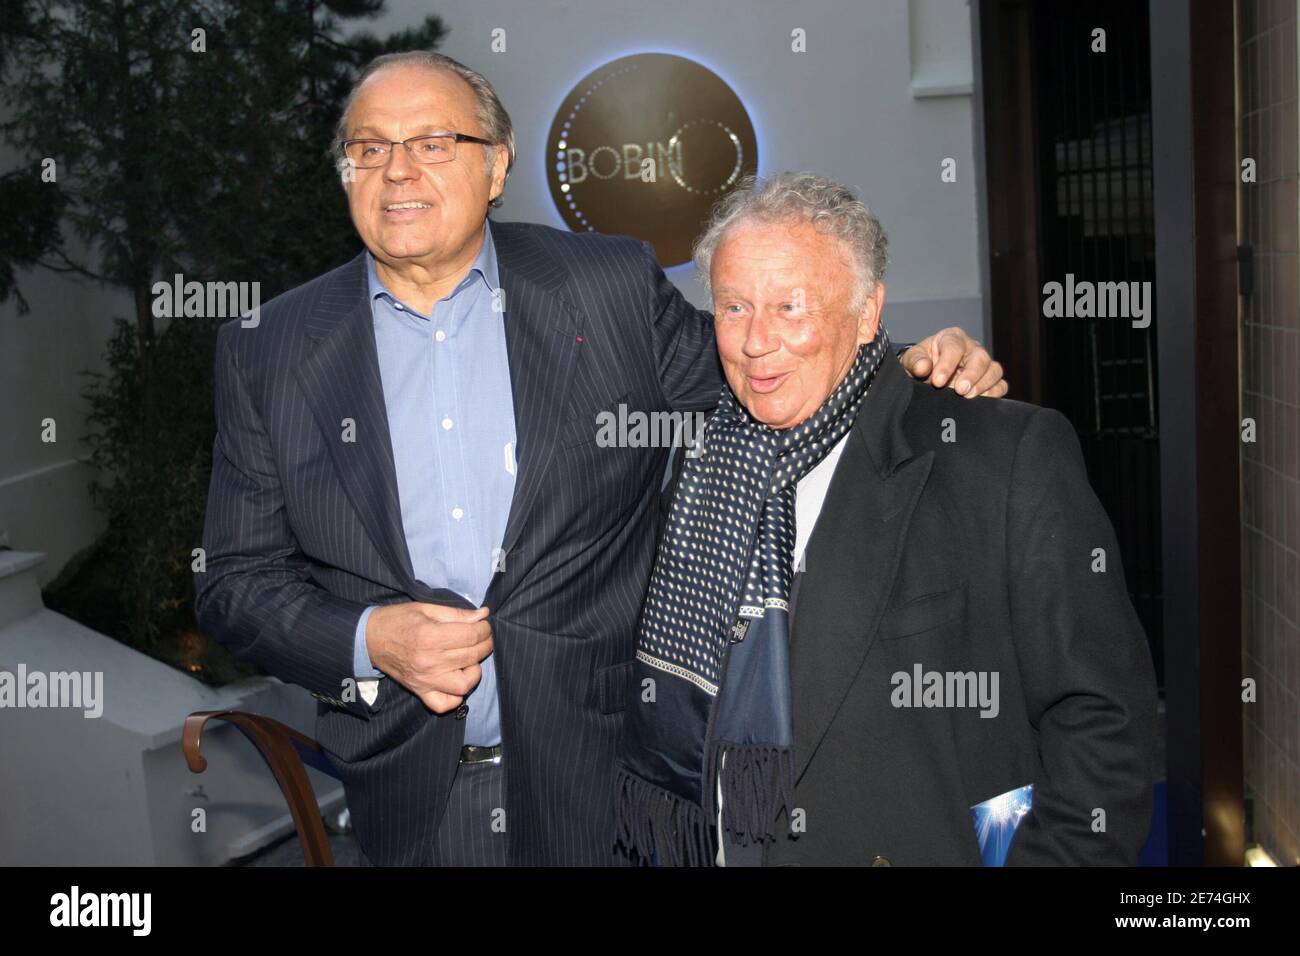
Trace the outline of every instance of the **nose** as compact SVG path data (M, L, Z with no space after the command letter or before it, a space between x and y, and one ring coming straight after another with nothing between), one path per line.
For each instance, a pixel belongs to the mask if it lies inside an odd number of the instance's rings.
M418 177L416 165L405 146L397 145L392 147L388 160L384 167L384 178L386 182L393 183L407 182Z
M766 310L757 309L751 314L743 347L743 351L746 356L752 358L760 357L775 349L773 338L773 323L771 318L767 315Z

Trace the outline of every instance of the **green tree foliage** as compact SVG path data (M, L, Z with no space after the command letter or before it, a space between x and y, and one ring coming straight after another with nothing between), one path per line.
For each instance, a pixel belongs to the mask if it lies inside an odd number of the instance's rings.
M134 306L107 344L105 373L90 376L87 387L91 456L102 477L94 492L109 521L96 561L111 567L122 611L118 636L160 653L159 642L192 630L190 555L200 540L213 437L211 369L216 320L154 317L152 285L180 273L189 281L259 281L262 302L351 258L360 250L328 148L343 99L364 63L383 52L436 48L446 32L438 17L385 39L349 27L383 13L383 0L40 0L0 0L0 132L22 161L0 179L0 301L14 299L20 311L40 310L19 288L24 271L43 268L124 291Z

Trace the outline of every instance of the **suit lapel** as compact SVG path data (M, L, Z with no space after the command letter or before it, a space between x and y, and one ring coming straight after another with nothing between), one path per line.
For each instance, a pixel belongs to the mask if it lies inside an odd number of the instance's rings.
M402 523L390 433L381 380L363 253L341 270L307 321L307 331L317 344L296 371L311 411L323 430L340 479L371 538L393 572L400 590L417 591ZM580 317L565 293L567 271L539 246L525 227L491 222L504 298L505 327L516 425L516 484L502 546L507 555L517 545L553 457L558 430L566 419L568 389L581 343ZM341 437L346 419L354 421L356 442L344 442ZM488 594L494 607L504 596L495 593L499 576Z
M883 609L890 596L912 514L932 467L933 451L913 458L900 424L910 398L912 384L899 364L888 357L879 371L839 460L806 553L796 612L792 622L791 675L794 704L796 779L802 776L859 671L874 640Z
M295 371L307 401L324 434L338 474L348 496L367 531L394 576L393 584L400 590L411 591L413 572L402 524L390 433L381 381L368 290L364 252L343 269L307 321L307 332L316 342L313 350ZM355 441L343 441L345 419L355 423Z
M516 425L516 483L502 547L508 563L527 522L554 455L558 432L567 418L567 399L575 362L581 348L581 318L565 292L567 270L542 249L526 227L491 222L504 297L506 338ZM502 596L490 591L493 601L499 604Z

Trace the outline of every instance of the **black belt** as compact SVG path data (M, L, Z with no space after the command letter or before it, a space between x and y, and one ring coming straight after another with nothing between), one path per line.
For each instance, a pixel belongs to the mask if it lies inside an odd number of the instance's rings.
M500 744L492 746L483 746L467 745L462 748L460 759L461 764L472 764L489 762L499 763L502 757L502 748Z

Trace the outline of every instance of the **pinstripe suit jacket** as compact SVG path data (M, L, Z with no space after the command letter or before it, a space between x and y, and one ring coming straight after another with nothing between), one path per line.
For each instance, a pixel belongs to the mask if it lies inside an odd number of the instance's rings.
M517 481L504 539L504 563L487 592L498 669L510 860L517 864L603 865L612 861L612 777L634 650L634 633L653 558L656 506L668 448L605 448L596 443L600 411L704 411L716 404L722 381L709 313L697 312L667 280L646 245L633 239L569 233L535 225L491 223L500 269L517 435ZM349 693L355 625L366 605L417 600L466 606L462 598L414 579L403 532L363 258L358 258L265 304L256 328L228 322L218 334L215 374L217 430L204 536L206 570L196 575L196 609L201 627L237 655L318 697L317 737L340 772L362 849L378 865L426 864L457 765L464 724L452 715L436 716L394 679L383 680L373 708Z

